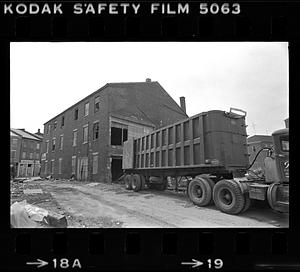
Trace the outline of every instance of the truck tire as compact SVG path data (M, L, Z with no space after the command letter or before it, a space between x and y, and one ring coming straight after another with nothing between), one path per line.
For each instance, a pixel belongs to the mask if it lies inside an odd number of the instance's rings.
M237 214L241 212L245 206L245 197L241 189L237 183L233 180L219 180L221 181L217 182L215 186L214 185L213 196L214 202L218 209L225 213L232 214Z
M244 194L245 200L245 204L243 209L242 209L241 213L246 212L249 208L251 204L251 200L248 193L246 194Z
M141 182L141 190L144 190L145 188L146 181L145 176L140 174Z
M191 201L196 205L201 206L205 206L209 204L212 198L212 191L210 186L207 180L202 178L196 178L189 182L189 183L187 191L188 191L188 195Z
M125 178L125 188L128 190L132 190L132 179L131 175L126 175Z
M215 182L210 178L206 175L201 175L200 174L201 178L203 178L207 181L210 186L211 190L212 193L213 191L213 189L215 185ZM214 200L213 202L213 197L211 197L211 200L209 204L213 204Z
M141 187L142 183L141 178L139 174L134 174L132 178L132 187L133 191L137 192L138 191L142 188Z

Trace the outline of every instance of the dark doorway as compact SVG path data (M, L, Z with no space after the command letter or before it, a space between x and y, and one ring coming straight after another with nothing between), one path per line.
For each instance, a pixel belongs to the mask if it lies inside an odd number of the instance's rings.
M113 157L112 160L111 167L112 181L116 181L123 173L122 166L122 157Z

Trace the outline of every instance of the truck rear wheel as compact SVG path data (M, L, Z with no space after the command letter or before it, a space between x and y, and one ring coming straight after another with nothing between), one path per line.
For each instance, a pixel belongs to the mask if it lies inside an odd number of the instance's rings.
M141 190L144 190L145 188L146 181L145 176L140 174L141 182Z
M218 209L225 213L232 214L237 214L241 212L245 206L245 196L244 196L242 191L238 184L232 180L221 180L214 186L213 195L214 202Z
M133 191L137 192L138 191L141 189L142 182L141 180L141 176L138 174L134 174L133 177L132 183L132 187Z
M188 189L188 195L191 201L195 204L199 206L206 206L211 201L212 197L212 191L210 186L207 180L203 178L198 177L189 182Z
M125 178L125 188L128 190L132 190L132 179L131 175L126 175Z
M245 200L245 204L243 209L242 209L241 213L246 212L249 208L251 204L251 200L248 193L246 194L244 194Z
M211 189L211 192L213 192L213 189L215 185L215 183L212 179L207 176L209 175L201 175L201 178L205 179L208 183ZM213 197L211 197L211 200L209 204L213 204Z

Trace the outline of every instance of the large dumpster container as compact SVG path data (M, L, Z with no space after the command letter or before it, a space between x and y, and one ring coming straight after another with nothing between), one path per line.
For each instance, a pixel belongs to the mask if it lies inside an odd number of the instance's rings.
M216 110L201 113L189 118L157 130L152 133L125 143L124 150L123 169L144 170L150 174L159 169L162 174L164 170L170 169L165 173L167 174L174 169L181 169L188 173L190 168L194 170L191 172L202 172L201 168L211 167L211 169L219 168L229 172L238 169L245 169L249 163L248 155L247 153L245 115L237 114L232 111L228 112Z

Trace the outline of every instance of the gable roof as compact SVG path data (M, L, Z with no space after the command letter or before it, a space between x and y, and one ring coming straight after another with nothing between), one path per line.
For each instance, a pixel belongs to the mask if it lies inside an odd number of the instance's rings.
M182 109L164 89L158 82L152 82L124 83L109 83L107 89L109 96L110 112L129 117L137 118L138 120L147 121L155 125L157 128L168 125L189 117L187 115Z
M22 137L23 138L34 140L42 141L40 140L42 139L37 138L39 137L34 136L30 133L22 129L17 129L11 128L11 131L16 134Z

